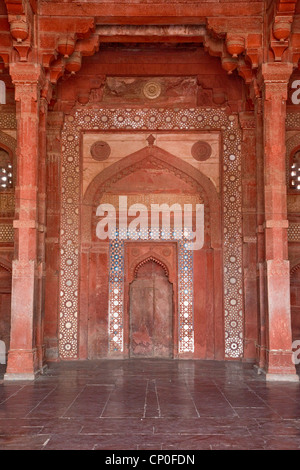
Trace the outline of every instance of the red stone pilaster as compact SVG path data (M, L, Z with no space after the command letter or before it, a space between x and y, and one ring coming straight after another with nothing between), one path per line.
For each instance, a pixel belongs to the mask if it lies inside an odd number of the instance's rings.
M262 99L260 95L254 97L255 105L256 133L256 161L257 177L256 181L257 185L257 214L256 221L257 243L257 268L258 316L258 334L256 360L259 370L265 370L266 364L266 314L265 316L266 307L264 274L265 256L264 222L265 218L264 189L264 162L263 139L263 120Z
M286 112L287 84L292 71L292 64L284 63L270 63L262 65L262 74L264 81L263 123L264 127L264 194L265 222L264 226L265 236L265 282L266 304L266 371L268 380L298 380L292 358L292 346L290 300L290 285L287 232L288 225L287 218L287 207L285 173L285 124Z
M46 171L47 213L47 227L45 253L46 258L45 301L44 335L46 351L45 351L47 360L57 361L59 357L58 348L58 336L59 288L60 257L59 248L60 214L60 175L61 137L61 133L64 117L63 113L59 112L49 112L47 119L47 148Z
M37 342L37 279L38 231L38 161L39 139L39 112L41 69L38 65L25 63L11 64L11 74L15 87L15 97L17 104L17 184L15 193L16 203L16 217L14 221L15 235L15 257L13 262L12 287L11 338L7 369L5 379L33 379L40 368L36 347Z
M37 291L37 352L39 369L43 368L45 361L44 328L44 316L45 294L45 248L46 226L46 204L47 200L46 193L46 128L48 108L48 100L43 96L40 101L39 112L39 148L38 171L38 230L37 265L38 286Z
M257 237L256 230L256 206L257 202L256 179L256 140L255 117L253 112L240 112L239 119L242 130L242 175L243 181L242 185L243 197L243 240L244 296L245 317L244 336L244 361L255 359L256 353L257 323L258 314L257 311L257 300L256 267L257 263L256 252Z

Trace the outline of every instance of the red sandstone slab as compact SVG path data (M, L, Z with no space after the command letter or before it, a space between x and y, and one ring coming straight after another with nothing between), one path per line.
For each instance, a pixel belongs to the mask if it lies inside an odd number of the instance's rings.
M204 435L206 436L189 436L185 439L181 437L176 438L169 435L169 439L165 439L162 444L162 450L171 450L175 451L182 450L215 450L220 449L227 450L236 449L263 450L264 446L264 440L261 438L257 438L250 436L237 438L234 434L234 436L227 435L227 436Z
M80 434L87 435L121 435L125 434L129 432L133 434L142 435L153 435L156 419L142 418L130 418L110 418L90 419L86 422L85 420L79 420L83 425Z
M49 437L45 435L41 436L42 435L34 435L32 436L16 436L0 437L0 451L3 450L42 450L46 445Z
M127 417L138 417L142 418L144 414L145 399L147 383L144 379L131 378L133 379L126 378L121 381L121 383L116 382L116 389L111 394L107 405L102 414L102 417L118 418Z
M184 436L191 435L217 435L232 434L236 433L237 437L249 435L248 427L250 422L253 426L255 424L255 420L250 421L241 419L218 417L213 418L205 417L191 419L185 418L170 418L151 420L153 423L153 434L174 435L181 435L185 440Z
M78 395L64 414L63 417L79 417L83 416L88 417L94 417L101 416L104 409L107 403L112 392L114 387L112 386L88 384L83 390L78 393Z
M42 432L44 427L43 424L38 424L33 422L26 419L15 419L0 419L0 437L11 436L28 436L38 434Z

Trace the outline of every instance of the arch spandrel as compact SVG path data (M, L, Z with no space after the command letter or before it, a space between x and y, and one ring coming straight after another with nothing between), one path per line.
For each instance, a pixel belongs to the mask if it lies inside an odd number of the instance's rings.
M166 172L183 181L190 186L192 192L199 195L205 207L206 215L209 219L209 223L211 234L211 243L212 247L221 247L220 200L215 187L211 180L186 162L158 147L147 147L124 158L120 161L112 165L97 175L87 188L82 203L82 232L85 242L91 243L91 230L93 213L91 208L96 208L101 200L102 195L111 189L116 182L125 177L141 169L149 167L159 168Z

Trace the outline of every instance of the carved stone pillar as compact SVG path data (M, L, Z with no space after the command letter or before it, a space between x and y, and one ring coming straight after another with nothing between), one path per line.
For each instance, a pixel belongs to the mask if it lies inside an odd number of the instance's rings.
M46 128L48 108L48 101L45 97L41 97L39 109L39 149L38 172L38 233L37 264L38 283L37 296L37 349L39 369L43 368L45 357L44 334L44 315L45 293L45 248L46 226L46 206L47 202L46 189Z
M36 347L37 341L37 264L38 242L38 161L39 139L39 112L41 73L41 69L39 65L25 63L11 64L11 74L15 89L15 97L17 104L17 182L15 194L16 202L16 213L14 222L15 234L15 257L13 262L12 285L11 338L7 369L5 379L33 379L39 370L39 364Z
M266 372L268 380L298 380L292 358L292 346L290 300L290 284L287 231L288 226L285 172L285 124L286 112L287 84L292 71L292 64L284 63L270 63L262 65L262 74L264 81L263 121L264 127L264 198L265 220L264 226L265 236L265 282L266 304Z

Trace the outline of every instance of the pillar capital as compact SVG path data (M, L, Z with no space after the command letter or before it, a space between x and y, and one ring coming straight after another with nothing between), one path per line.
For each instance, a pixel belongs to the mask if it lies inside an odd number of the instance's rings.
M271 62L273 63L268 63L262 64L261 73L261 84L264 91L264 99L267 101L274 101L278 100L287 101L287 85L291 75L293 71L293 64L291 63Z
M28 63L20 62L18 63L12 63L10 66L10 73L12 81L15 86L15 97L16 101L29 100L38 101L40 96L40 91L42 87L46 80L43 68L40 64Z
M286 84L288 81L293 71L293 63L272 62L270 63L266 63L262 64L261 73L265 84L268 83L282 83Z

